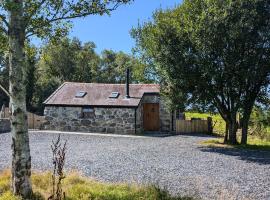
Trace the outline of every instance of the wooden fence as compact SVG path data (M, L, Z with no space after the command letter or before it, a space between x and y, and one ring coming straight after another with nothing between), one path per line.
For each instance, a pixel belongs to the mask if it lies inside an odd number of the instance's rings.
M41 129L44 122L44 116L40 116L33 113L28 112L28 128L31 129Z
M28 128L31 129L41 129L42 126L44 122L44 116L37 115L33 113L28 112ZM8 118L10 117L9 110L8 108L5 108L3 114L2 112L2 116L0 116L0 118Z
M209 118L206 120L176 120L176 132L179 133L212 133L212 120L213 119Z
M0 107L0 113L2 111L0 118L9 118L10 114L9 116L9 108L4 108L3 112Z

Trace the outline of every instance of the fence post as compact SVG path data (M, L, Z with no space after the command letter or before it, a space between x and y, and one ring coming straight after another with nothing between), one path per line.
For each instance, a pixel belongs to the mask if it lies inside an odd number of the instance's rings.
M33 129L35 129L35 118L34 113L32 113L33 123Z
M3 103L0 113L0 118L5 118L5 105Z
M212 119L211 117L207 117L208 131L208 133L212 134L213 132Z

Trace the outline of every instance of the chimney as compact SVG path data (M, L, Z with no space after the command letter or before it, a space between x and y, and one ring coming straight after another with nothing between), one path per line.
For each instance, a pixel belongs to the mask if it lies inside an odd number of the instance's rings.
M126 98L130 98L129 91L129 82L130 72L129 68L127 68L126 73Z

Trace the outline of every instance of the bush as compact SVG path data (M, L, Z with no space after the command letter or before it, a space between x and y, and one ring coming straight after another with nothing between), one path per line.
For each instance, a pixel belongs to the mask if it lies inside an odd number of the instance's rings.
M252 112L250 120L250 129L249 134L253 136L257 137L262 140L266 141L270 141L270 111L264 111L262 108L255 106Z

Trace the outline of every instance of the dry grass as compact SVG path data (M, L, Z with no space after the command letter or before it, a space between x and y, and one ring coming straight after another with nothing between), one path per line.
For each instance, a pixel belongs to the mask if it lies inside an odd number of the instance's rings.
M134 200L185 200L194 199L187 197L173 197L166 192L154 186L143 186L123 184L114 184L98 182L84 177L77 173L71 173L64 179L63 186L63 191L65 192L67 200ZM47 172L42 173L32 173L32 182L34 193L34 197L31 199L38 200L45 200L50 196L51 192L51 173ZM10 173L7 169L0 174L0 200L22 200L18 197L15 197L10 191Z

